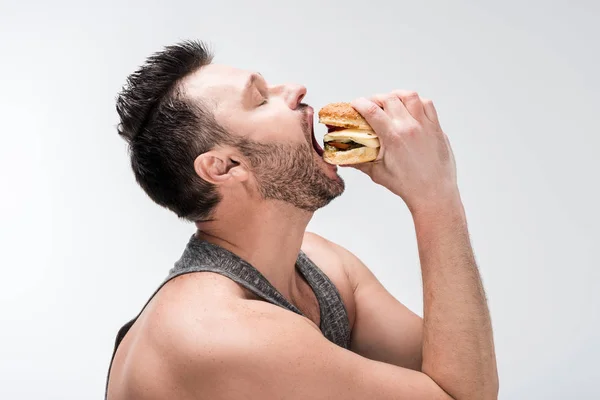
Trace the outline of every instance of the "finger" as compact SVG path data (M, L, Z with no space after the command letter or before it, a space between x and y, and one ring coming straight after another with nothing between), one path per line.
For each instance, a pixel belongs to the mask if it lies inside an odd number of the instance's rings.
M398 119L405 118L410 116L410 114L398 96L392 93L388 94L378 94L372 97L375 99L373 101L381 107L383 108L387 115L394 119Z
M422 98L423 107L425 112L425 114L429 120L435 123L439 123L438 118L437 112L432 100L424 98Z
M365 98L358 98L351 102L352 107L360 114L361 114L377 134L384 135L392 128L392 121L388 115L383 110L383 109L374 102Z
M393 92L399 97L406 108L413 118L418 121L422 121L425 117L425 113L422 101L417 93L413 91L397 90Z
M373 101L375 103L382 108L383 108L383 100L385 96L385 94L381 93L379 93L369 97L369 100Z

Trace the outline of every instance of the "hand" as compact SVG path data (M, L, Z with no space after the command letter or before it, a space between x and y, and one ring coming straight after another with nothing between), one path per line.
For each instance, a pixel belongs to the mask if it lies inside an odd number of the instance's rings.
M381 146L377 159L371 162L350 166L365 173L376 183L382 185L403 199L413 213L421 207L429 207L458 197L455 160L448 138L441 128L436 110L431 100L421 98L414 92L398 90L388 94L374 96L370 99L360 98L352 102L352 106L367 120L379 138Z

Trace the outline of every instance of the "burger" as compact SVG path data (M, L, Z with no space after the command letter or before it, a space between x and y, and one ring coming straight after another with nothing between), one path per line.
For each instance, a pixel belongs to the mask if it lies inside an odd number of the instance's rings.
M331 103L320 109L318 114L319 122L327 126L328 131L324 138L324 148L323 159L330 164L342 165L346 165L363 163L375 160L379 154L380 146L379 139L371 127L363 117L348 102L340 102L338 103Z

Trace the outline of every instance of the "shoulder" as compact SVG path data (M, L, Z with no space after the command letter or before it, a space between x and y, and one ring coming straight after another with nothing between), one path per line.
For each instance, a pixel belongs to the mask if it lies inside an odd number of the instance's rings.
M326 238L313 232L306 231L303 238L302 249L307 255L317 257L322 259L326 259L331 262L340 263L343 259L343 248L337 244Z
M346 290L346 297L348 304L349 314L351 314L351 326L353 329L356 318L357 302L360 297L360 292L365 293L371 288L383 289L383 287L374 273L363 263L361 259L348 249L341 245L312 232L306 232L304 238L303 248L309 257L315 261L319 267L324 266L331 267L326 273L331 273L339 278L340 281L345 280Z
M133 398L188 398L184 392L186 385L181 383L191 378L188 374L198 358L205 359L214 349L222 347L224 343L233 341L232 336L237 330L235 323L240 320L236 310L237 304L243 300L235 291L240 289L230 280L218 274L207 272L200 274L186 274L172 279L161 288L143 310L117 349L110 371L108 392L110 400ZM156 397L148 396L149 392Z
M258 362L276 362L283 348L289 347L289 343L300 338L317 341L323 335L301 316L269 303L230 295L229 289L218 288L206 289L209 295L198 296L197 285L204 285L209 273L185 276L164 287L144 311L136 323L136 333L129 338L126 353L121 354L118 370L113 369L109 399L138 398L192 398L196 399L213 398L234 398L238 395L234 392L247 384L240 384L240 379L249 383L254 379ZM196 286L196 296L186 296L189 285ZM201 281L194 278L203 274ZM270 375L265 373L261 379Z
M364 267L360 259L349 250L341 245L313 232L306 232L304 236L304 240L302 248L309 257L314 257L320 260L327 261L331 260L341 272L343 272L351 287L354 293L358 284L356 269Z

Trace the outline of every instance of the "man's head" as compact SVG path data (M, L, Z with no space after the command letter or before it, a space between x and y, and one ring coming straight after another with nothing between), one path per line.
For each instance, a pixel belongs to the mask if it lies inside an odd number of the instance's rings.
M307 90L297 85L269 85L260 74L212 64L212 56L201 42L184 42L152 55L141 68L129 77L126 86L117 98L117 110L121 119L118 131L130 144L131 164L137 181L155 202L175 212L179 217L194 221L209 220L223 196L231 195L241 200L255 192L265 201L276 200L285 202L305 211L314 211L324 206L344 191L344 183L333 167L324 162L313 147L312 109L301 102Z

